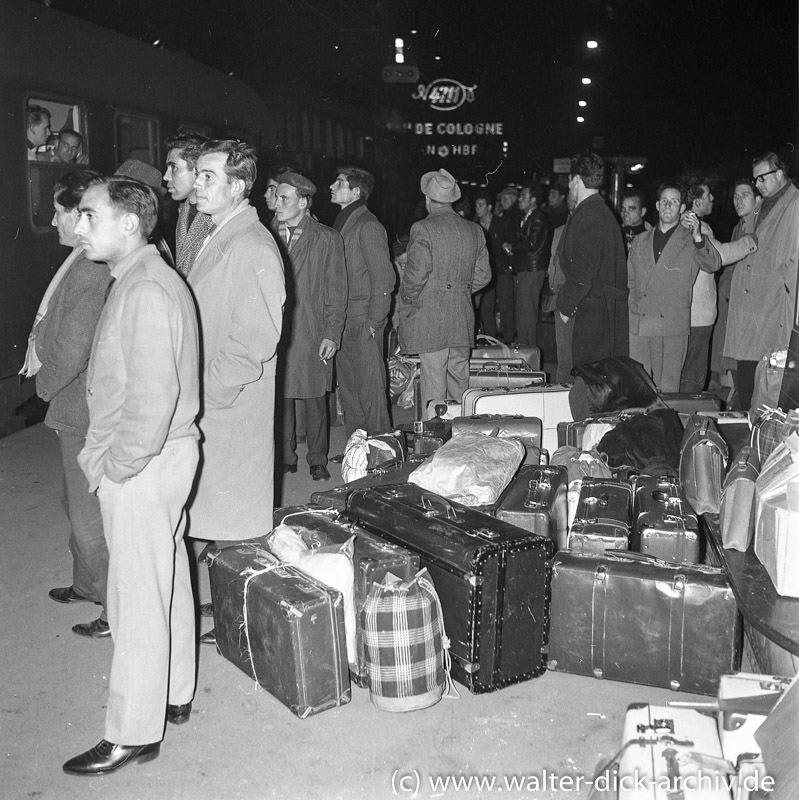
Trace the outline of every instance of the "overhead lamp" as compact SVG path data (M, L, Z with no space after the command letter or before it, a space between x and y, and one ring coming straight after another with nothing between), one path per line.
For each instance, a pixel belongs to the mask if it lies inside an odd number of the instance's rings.
M579 100L578 102L578 106L582 108L586 107L587 106L587 102L584 100Z
M598 47L598 42L595 40L588 40L586 43L586 47L589 49L597 49Z
M395 50L395 63L399 64L403 64L405 60L404 57L404 39L397 37L394 42Z
M585 120L586 119L582 116L578 116L575 120L579 123L583 123Z
M592 81L591 78L587 77L582 77L580 82L584 85L591 85Z

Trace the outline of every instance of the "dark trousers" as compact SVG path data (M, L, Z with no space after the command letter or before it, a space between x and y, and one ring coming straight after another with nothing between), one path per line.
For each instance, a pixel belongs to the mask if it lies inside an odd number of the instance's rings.
M496 337L497 333L496 318L496 288L493 282L477 296L478 308L478 317L480 324L482 333L489 336Z
M514 289L515 319L517 336L516 341L525 345L536 345L536 329L539 313L540 297L546 274L544 270L518 272L514 274Z
M755 372L759 361L747 361L736 361L736 369L733 373L733 378L736 395L734 402L736 410L748 412L751 407L755 381Z
M357 429L363 429L371 436L391 431L391 421L388 409L386 367L382 352L383 328L378 329L374 335L370 334L368 321L352 324L348 321L343 334L341 348L336 356L339 396L344 416L344 422L347 438Z
M510 343L514 341L515 327L514 302L514 277L513 273L509 271L497 276L496 290L497 304L500 316L500 328L502 333L502 337L505 342Z
M313 398L296 398L297 402L304 404L306 421L307 462L311 466L317 465L326 466L328 455L328 420L326 395ZM289 465L297 464L294 398L285 398L283 408L283 463Z
M707 380L711 337L713 326L691 326L689 335L688 348L680 377L680 392L698 393L704 390Z

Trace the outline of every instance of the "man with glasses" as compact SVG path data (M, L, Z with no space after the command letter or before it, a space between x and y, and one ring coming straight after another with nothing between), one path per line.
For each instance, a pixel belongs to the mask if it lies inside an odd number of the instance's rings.
M679 392L681 372L687 350L691 319L692 289L699 270L715 272L721 263L718 251L707 243L700 229L700 220L694 211L684 216L691 232L679 224L685 208L683 186L667 182L660 185L656 205L659 221L653 229L640 234L633 239L628 259L630 357L642 363L662 392Z
M728 323L728 335L724 353L736 360L737 387L744 410L748 408L753 390L755 368L760 358L768 352L787 348L793 326L796 297L797 261L799 254L799 192L788 178L786 166L774 152L768 152L753 158L752 183L763 198L760 210L756 213L754 231L758 241L758 250L736 269L736 286L746 297L746 302L731 308Z

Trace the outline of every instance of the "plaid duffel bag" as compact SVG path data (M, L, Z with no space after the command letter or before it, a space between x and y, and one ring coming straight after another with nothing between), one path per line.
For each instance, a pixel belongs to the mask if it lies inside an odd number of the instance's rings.
M361 614L363 653L371 700L376 707L386 711L399 712L419 710L434 705L444 696L459 696L450 676L449 643L446 636L440 601L428 572L423 568L411 581L403 581L389 573L381 584L373 583Z

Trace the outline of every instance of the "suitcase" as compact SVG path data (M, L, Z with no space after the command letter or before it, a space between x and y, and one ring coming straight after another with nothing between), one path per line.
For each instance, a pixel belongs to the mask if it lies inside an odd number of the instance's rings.
M551 539L557 549L564 548L568 531L567 482L566 469L562 467L536 466L523 466L511 482L498 502L495 514L496 518L514 525L528 531Z
M549 563L554 547L550 540L425 491L414 485L396 485L359 490L349 495L346 514L360 524L397 544L419 553L422 567L428 569L439 594L450 644L453 677L475 693L487 692L539 676L544 672L548 632Z
M470 364L477 360L515 360L522 359L531 370L541 370L541 356L539 347L531 345L525 345L518 343L506 344L494 338L479 334L477 338L477 344L472 350Z
M587 557L565 550L555 555L553 565L549 667L554 670L716 696L721 675L738 670L741 650L741 626L735 597L722 569L701 565L675 565L632 552L607 553L602 557Z
M540 445L542 433L542 424L540 419L533 417L524 417L520 415L482 414L469 416L460 416L452 420L452 435L456 436L463 433L482 433L488 435L495 435L502 438L519 438Z
M730 454L735 454L745 445L749 444L751 436L751 426L748 414L744 412L732 411L700 411L696 412L699 417L707 417L713 420L720 434L730 449ZM688 423L691 415L687 413L679 413L680 419L684 428Z
M669 476L654 477L642 475L636 478L633 499L633 525L630 543L630 549L673 563L703 563L704 543L697 518L684 496L677 479Z
M254 679L300 719L348 703L351 697L351 691L345 637L343 600L341 594L292 567L283 565L268 551L256 545L241 545L210 552L208 559L217 648L224 657Z
M564 384L554 384L516 389L501 388L491 389L467 389L462 398L462 412L464 416L487 414L519 415L539 418L542 422L542 447L552 453L557 449L557 423L573 420L569 403L569 386Z
M353 559L355 581L354 593L357 627L356 631L358 655L357 673L351 672L352 680L361 687L368 687L368 680L364 657L363 632L361 626L361 613L373 583L381 583L389 571L402 581L410 581L420 569L418 555L398 546L391 544L340 516L339 512L310 505L274 509L274 526L285 524L307 528L312 533L313 541L305 541L312 548L341 544L355 536Z
M720 507L719 524L723 547L743 552L747 551L752 542L755 530L756 500L755 484L760 470L760 465L756 450L747 444L742 448L729 468L723 484Z
M701 412L715 412L721 410L721 402L719 398L710 392L691 393L687 392L677 392L673 393L660 393L659 397L666 405L679 413L694 414Z
M732 778L723 767L720 741L714 719L693 709L635 703L627 708L622 737L626 749L620 759L618 777L618 800L731 800L730 785Z
M428 455L439 449L452 435L452 425L450 420L444 420L436 417L431 419L417 420L411 423L402 423L396 427L404 434L409 452L419 455Z
M630 532L632 493L630 485L619 481L591 478L583 478L574 521L569 530L566 546L571 550L584 554L602 554L606 550L623 550L628 548Z
M496 362L487 362L483 364L478 364L477 368L470 368L468 383L468 388L495 388L499 387L518 388L535 385L543 385L547 382L545 372L531 370L525 365L503 365Z

